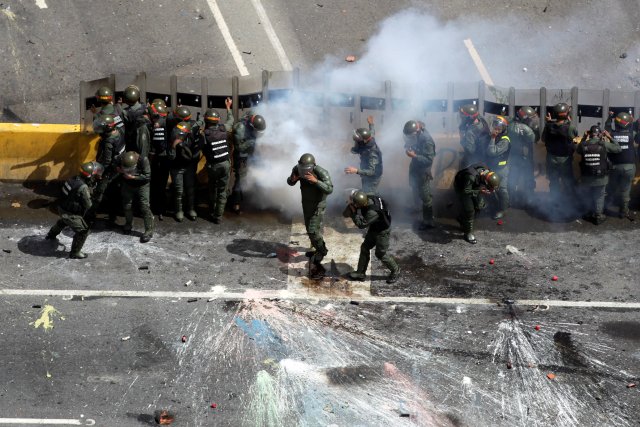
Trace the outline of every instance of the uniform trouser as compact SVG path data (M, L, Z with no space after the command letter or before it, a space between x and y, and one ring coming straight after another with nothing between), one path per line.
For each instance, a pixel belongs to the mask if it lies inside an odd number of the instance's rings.
M432 178L425 174L421 174L419 175L410 175L410 182L413 192L415 200L420 200L422 204L422 221L426 224L433 224L433 210L432 203L431 184Z
M504 211L508 209L510 205L510 200L508 187L509 183L509 165L504 167L499 167L494 170L496 174L500 177L500 185L496 192L498 200L498 211Z
M547 153L546 162L547 176L549 180L549 184L550 194L554 201L560 201L559 196L574 198L575 194L575 179L573 173L572 156L555 156Z
M175 212L183 212L183 209L188 212L195 209L195 190L196 172L197 164L189 164L188 166L181 168L171 168L170 172L173 184L173 199Z
M377 189L381 180L381 177L375 177L361 176L362 187L362 191L368 195L377 195Z
M485 201L483 195L477 195L461 193L457 193L461 203L461 212L459 220L463 231L466 234L473 232L474 226L475 213L485 208Z
M234 161L233 165L234 179L234 184L232 190L231 196L231 200L234 205L239 204L243 199L243 182L246 178L247 174L247 165L248 157L242 157L238 154L234 152Z
M620 203L620 212L625 213L628 211L629 207L632 183L636 173L636 164L615 164L609 176L610 179L607 194L607 195L612 197L614 203Z
M119 175L115 173L104 176L98 183L92 193L92 198L94 206L90 215L93 219L95 216L95 210L100 207L105 197L107 198L106 209L110 220L114 220L117 216L119 203L117 202L120 197L120 188L121 180Z
M227 197L227 189L230 171L230 164L229 159L223 162L214 164L207 163L206 168L208 176L208 183L209 205L210 213L213 217L218 218L222 217L225 208Z
M306 206L303 203L303 213L306 230L313 248L315 248L316 252L314 256L314 262L319 263L328 252L322 235L323 217L324 219L325 206L323 205L318 206L317 204Z
M605 192L607 180L606 179L601 179L596 182L588 182L584 183L583 190L588 213L596 216L597 217L602 217L604 210Z
M170 173L170 161L167 156L154 156L151 162L151 179L150 200L152 212L159 215L164 215L166 211L166 194L167 184Z
M365 274L370 261L370 252L375 246L375 255L383 264L387 268L392 272L396 272L398 270L398 266L395 260L387 253L390 243L390 229L382 231L376 231L368 230L361 246L357 270L356 272L364 275Z
M60 234L65 227L69 227L75 232L73 239L71 250L72 253L78 253L81 249L89 233L89 227L87 223L81 215L71 214L60 210L60 218L52 227L48 232L48 236L55 237Z
M125 216L125 229L131 229L133 220L133 201L136 200L139 204L140 209L143 220L144 221L145 233L151 233L153 230L153 215L150 208L150 184L146 183L140 186L132 186L123 181L122 188L122 194L123 208Z
M510 160L510 168L513 170L509 177L508 190L511 204L516 207L523 208L527 207L530 203L535 190L535 179L532 159L519 156Z

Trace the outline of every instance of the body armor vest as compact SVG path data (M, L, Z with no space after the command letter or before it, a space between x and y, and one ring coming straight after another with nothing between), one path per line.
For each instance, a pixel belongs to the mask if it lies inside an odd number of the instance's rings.
M227 133L224 125L219 125L205 129L203 152L208 164L214 164L221 163L229 160L229 145L227 141Z
M628 130L617 131L611 132L614 141L618 143L622 150L620 153L612 153L608 154L609 158L613 164L636 164L636 155L633 143L633 131L629 128Z
M166 119L162 118L155 123L159 126L154 126L152 129L152 150L156 155L161 156L165 156L169 146L169 134L167 126Z
M62 190L63 196L59 205L63 210L76 215L83 215L85 209L82 203L82 197L79 190L83 187L87 185L83 178L76 176L71 178L64 183Z
M509 142L507 150L498 156L489 158L487 163L489 164L489 168L494 171L499 170L507 166L510 153L511 149L511 145L510 138L505 135L499 136L500 140L505 139Z
M606 148L602 142L587 143L584 148L584 151L580 165L582 174L584 176L591 176L596 177L605 176L608 170L607 155Z
M366 208L375 210L379 214L379 219L369 226L370 230L379 232L386 230L390 228L391 222L391 216L386 203L381 197L377 196L368 196L369 200L373 201L373 205Z
M564 123L559 127L553 126L549 126L545 141L545 145L549 154L562 157L570 156L572 153L572 139L569 134L569 123Z

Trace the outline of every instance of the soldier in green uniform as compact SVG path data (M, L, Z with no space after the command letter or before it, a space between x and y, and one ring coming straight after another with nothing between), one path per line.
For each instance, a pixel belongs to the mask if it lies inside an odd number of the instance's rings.
M353 131L353 138L355 145L351 148L351 152L360 156L360 169L350 165L344 169L346 174L356 174L361 176L362 190L366 193L372 195L377 194L377 188L381 180L383 169L382 155L380 150L375 141L375 131L373 117L369 115L367 119L370 129L360 128Z
M490 140L489 126L487 122L479 113L478 107L473 104L466 104L461 106L459 111L460 123L459 127L460 143L464 151L461 164L465 167L472 164L485 161L485 150Z
M311 270L311 277L321 277L325 270L321 262L328 252L322 236L322 228L327 196L333 192L333 185L328 172L316 164L314 156L309 153L303 154L287 179L288 185L293 186L299 181L302 199L303 214L305 225L313 250L304 254L310 258Z
M55 240L65 227L70 227L74 232L74 234L69 257L73 259L83 259L88 256L81 251L89 233L89 227L83 216L91 209L92 205L91 193L96 181L100 180L104 169L102 165L96 162L88 162L81 165L80 174L66 181L62 190L62 196L58 203L58 207L60 218L47 234L45 239L50 240Z
M433 161L435 157L435 142L425 127L424 123L420 121L410 120L405 123L403 130L405 145L405 152L407 156L411 158L409 170L409 178L415 199L422 201L422 221L418 229L423 231L434 227L434 222L432 202L431 185L433 178L431 171Z
M149 159L134 151L128 151L121 156L118 170L121 174L123 178L122 189L122 200L125 217L125 224L123 228L125 234L130 234L132 230L133 216L133 204L134 200L138 203L144 223L145 230L140 239L140 243L146 243L150 241L153 235L153 215L150 208L150 177L151 171Z
M185 216L184 211L188 219L195 221L197 217L195 209L195 191L196 169L200 156L200 148L193 139L191 131L191 125L186 122L181 122L174 127L172 138L172 143L170 147L169 156L171 160L171 167L170 172L173 184L173 196L175 217L176 221L181 222Z
M357 269L347 274L350 280L364 281L366 275L366 271L370 261L370 251L375 247L375 255L390 272L386 282L390 284L397 282L400 269L393 257L387 253L390 244L391 218L387 205L382 198L376 195L369 195L362 191L355 191L351 196L348 204L343 213L343 217L350 217L358 228L367 230L360 251Z
M93 205L91 210L87 213L86 218L90 222L94 219L96 211L102 202L105 194L109 194L107 208L109 218L108 224L114 227L117 214L117 209L119 202L119 185L118 174L116 168L117 159L123 154L125 149L124 136L117 130L117 126L113 115L103 115L94 120L93 126L94 130L100 137L98 145L96 161L104 166L104 172L93 193Z
M597 225L603 223L606 219L604 212L605 189L608 182L608 163L607 154L612 153L620 153L622 150L618 144L607 131L603 132L599 125L593 125L590 130L585 132L579 145L577 146L576 153L581 156L580 166L581 174L581 183L584 188L587 201L588 210L587 214L583 216L583 219L591 221Z
M636 167L637 157L636 148L634 144L636 137L633 127L633 118L628 112L620 112L616 116L614 121L613 116L614 112L610 112L610 116L605 123L605 128L609 133L613 139L621 148L621 152L607 154L613 166L611 173L610 185L607 194L611 199L615 199L615 203L619 203L619 214L620 218L626 217L632 221L636 218L629 209L631 186L636 173Z
M167 184L170 172L169 146L170 142L170 135L167 124L167 117L168 111L164 101L157 99L152 102L148 108L148 115L152 122L152 126L150 134L151 138L149 157L151 167L150 200L152 212L157 215L158 219L162 221L166 211L166 194Z
M106 115L112 115L115 122L115 126L120 133L124 135L124 123L122 119L122 108L120 104L114 104L113 92L109 87L103 86L98 89L95 94L96 98L99 103L99 109L92 105L91 111L94 113L94 120L102 117Z
M256 115L249 111L235 124L233 129L234 133L233 160L234 182L231 197L233 211L238 214L241 212L241 208L240 203L243 199L243 191L242 182L246 178L247 170L247 164L255 149L256 140L260 137L266 128L266 120L260 115Z
M514 207L527 208L532 201L536 185L534 174L533 159L533 148L534 144L539 138L539 119L534 109L528 106L522 106L516 113L513 119L508 120L509 123L507 133L511 143L511 147L510 156L508 160L512 171L508 185L508 190L510 198L510 202ZM538 130L537 135L532 126L533 126Z
M489 169L495 172L500 177L500 185L496 191L498 199L498 208L492 219L500 219L504 217L505 212L509 206L509 196L508 185L509 171L510 167L508 162L511 148L511 144L508 132L508 123L506 118L502 116L496 116L492 121L490 126L491 140L486 150L487 164Z
M144 157L148 157L150 146L150 141L149 130L151 126L149 117L144 117L147 113L147 107L139 102L140 98L140 89L134 85L130 85L124 89L123 95L126 106L124 107L122 115L125 126L125 142L127 151L136 151Z
M481 164L475 164L461 170L456 175L454 179L454 189L460 200L462 210L459 219L464 235L464 239L471 244L477 243L477 240L473 234L475 214L485 208L484 195L490 194L500 186L500 179L498 175L490 170L485 166Z
M228 98L225 101L227 113L227 119L224 124L220 123L220 116L218 112L212 109L206 110L204 117L205 125L203 147L202 151L206 159L206 167L208 178L209 210L210 219L213 223L217 224L221 223L227 199L227 190L231 167L230 160L230 147L228 135L232 130L234 119L231 109L232 103L232 99Z
M569 117L570 107L565 103L558 103L553 108L553 115L547 114L545 127L541 136L547 150L546 161L547 176L549 180L549 185L550 195L554 204L558 207L562 204L573 204L575 195L575 179L573 174L572 163L573 154L575 149L573 139L577 137L578 133L576 129L571 123Z

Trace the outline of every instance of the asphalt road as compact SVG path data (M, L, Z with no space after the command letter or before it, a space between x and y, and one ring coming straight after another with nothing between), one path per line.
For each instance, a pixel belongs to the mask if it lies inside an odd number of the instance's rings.
M67 420L104 426L154 425L157 411L166 410L175 416L175 425L192 426L338 425L541 426L632 426L637 424L638 388L627 387L640 381L639 292L634 254L626 249L640 244L638 224L613 218L599 228L587 223L548 223L514 210L501 227L487 218L480 220L477 246L467 245L445 214L435 231L418 234L411 214L396 214L391 251L404 270L399 283L386 285L384 269L375 258L367 283L350 283L341 277L353 267L361 236L330 211L325 230L330 251L325 263L329 273L323 281L306 280L306 238L297 219L275 212L256 212L249 208L243 216L228 215L220 226L201 220L179 224L170 219L160 222L149 245L98 224L84 247L90 256L85 261L67 260L71 236L64 232L54 244L42 238L55 219L48 190L2 184L1 219L0 290L3 351L0 355L0 412L4 418Z

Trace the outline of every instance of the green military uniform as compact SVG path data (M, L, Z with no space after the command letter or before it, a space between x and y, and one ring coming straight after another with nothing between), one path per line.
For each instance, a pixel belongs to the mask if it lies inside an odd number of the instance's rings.
M58 208L60 218L49 231L46 237L49 240L55 239L67 225L75 232L73 239L70 254L70 258L84 258L87 256L80 251L85 242L89 233L89 227L83 216L92 208L91 189L89 185L91 181L79 175L72 178L66 181L63 187L63 195L59 201Z
M414 195L414 199L419 199L422 203L422 229L432 227L434 223L431 184L433 178L431 170L433 161L436 155L435 148L435 142L424 126L424 123L420 122L421 126L421 130L415 134L415 139L405 144L405 150L415 152L415 157L412 157L409 168L409 179Z
M204 131L203 153L206 159L206 167L208 179L209 208L211 220L215 223L220 223L225 207L227 199L227 190L231 167L230 158L230 146L228 138L228 133L232 131L232 127L234 122L234 117L232 111L227 109L227 121L223 124L208 126Z
M135 151L142 154L140 151L146 147L140 146L138 139L138 129L141 124L144 124L140 120L146 113L146 107L139 102L136 102L132 105L127 105L123 108L122 117L125 127L125 142L127 151ZM146 154L148 156L148 150Z
M100 109L93 116L97 119L106 115L113 115L117 130L123 135L125 131L124 126L124 122L122 118L122 114L123 110L120 104L115 105L111 103L107 103L102 105Z
M169 157L171 160L171 166L170 173L172 178L175 213L176 220L181 221L183 216L183 208L187 213L187 217L192 220L196 220L195 202L196 170L198 162L200 158L200 148L193 139L191 133L187 134L181 133L177 127L175 127L173 133L172 141L180 140L174 147L173 143L169 151Z
M99 142L96 160L104 166L104 173L102 178L97 184L93 192L93 197L94 205L89 216L93 217L95 209L102 203L104 195L108 192L112 196L120 198L117 190L119 187L119 175L116 169L117 160L124 151L125 147L123 135L118 130L114 130L106 135L102 135ZM117 209L118 203L110 197L107 208L110 223L114 222L117 215Z
M620 217L629 216L630 212L629 208L631 189L636 172L637 155L634 143L637 137L636 133L630 123L625 128L617 122L615 128L612 127L612 121L613 117L609 117L605 123L605 128L612 136L614 141L617 142L621 149L621 153L610 153L608 156L612 164L613 168L610 175L610 180L607 192L607 198L614 199L616 203L619 203L619 213Z
M489 126L487 122L482 116L478 116L472 121L463 122L459 127L460 143L464 151L462 161L462 166L467 166L479 162L485 161L485 151L491 138L489 131Z
M158 215L161 221L166 211L166 196L167 184L170 173L170 166L171 162L169 156L170 133L168 129L167 121L167 117L159 117L154 120L151 135L151 143L149 155L151 165L150 200L152 212Z
M482 172L488 171L487 167L481 164L476 164L458 171L454 179L454 189L461 203L462 210L459 219L462 229L466 236L473 234L475 213L485 208L486 204L482 192L482 190L485 186L481 176Z
M239 205L243 198L243 182L246 178L248 161L254 152L257 138L257 134L248 123L253 114L250 110L243 115L238 123L235 124L233 128L234 137L233 150L233 161L234 183L231 195L231 202L235 205Z
M153 215L150 208L150 181L151 169L149 159L140 155L134 167L128 170L121 167L120 171L123 173L122 188L122 201L125 218L124 233L130 233L132 229L133 217L133 204L134 198L139 205L143 220L145 231L140 240L144 242L149 240L153 234Z
M487 164L489 169L497 174L500 178L500 185L496 192L498 197L498 211L494 219L499 219L509 207L509 193L508 188L509 168L509 159L511 148L511 141L506 131L491 139L486 150Z
M549 180L550 195L556 203L567 202L566 197L573 198L575 189L575 180L572 167L572 158L574 150L574 146L573 139L579 135L576 129L567 119L562 121L547 122L542 135L542 140L545 144L547 150L546 161L547 176Z
M527 208L534 194L536 184L535 181L533 165L533 145L537 139L534 131L526 124L518 121L513 117L509 122L507 133L511 144L511 149L508 161L509 161L510 167L514 172L510 178L507 189L510 197L510 202L516 207Z
M607 138L595 137L593 136L589 138L585 135L575 152L582 157L580 162L581 172L581 183L585 188L585 195L587 199L588 212L584 219L593 219L596 224L603 222L606 218L603 213L604 209L605 189L608 182L608 168L607 153L620 153L621 149L617 142L610 142Z
M310 172L319 180L315 183L312 183L303 177L299 177L297 166L293 168L291 175L287 178L287 182L290 186L294 186L299 180L302 200L303 215L306 229L311 245L315 250L313 257L313 262L318 266L328 252L322 234L322 228L325 210L327 204L326 200L328 195L333 192L333 185L329 173L323 168L315 164Z
M357 143L351 148L351 152L360 156L360 166L356 173L361 177L362 187L362 191L370 195L375 195L382 177L383 169L382 154L373 136L370 140L364 144ZM369 124L370 133L375 136L375 129L373 124Z
M364 280L370 260L370 253L371 249L375 248L375 255L382 263L391 272L387 282L392 283L399 273L399 266L393 257L387 253L390 243L390 234L391 230L390 225L391 219L387 208L381 198L374 196L369 196L367 207L357 208L350 203L343 212L343 217L351 217L355 225L360 229L367 229L363 242L361 245L360 254L356 271L348 274L349 278L353 280Z

